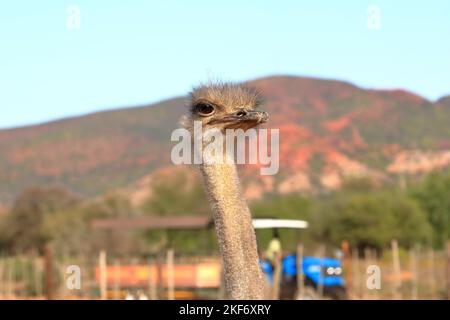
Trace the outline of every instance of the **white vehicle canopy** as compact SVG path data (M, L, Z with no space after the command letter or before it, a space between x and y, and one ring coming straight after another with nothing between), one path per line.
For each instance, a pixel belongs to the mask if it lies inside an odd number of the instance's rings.
M307 228L309 223L303 220L283 219L253 219L253 225L255 229L263 229L280 228L303 229Z

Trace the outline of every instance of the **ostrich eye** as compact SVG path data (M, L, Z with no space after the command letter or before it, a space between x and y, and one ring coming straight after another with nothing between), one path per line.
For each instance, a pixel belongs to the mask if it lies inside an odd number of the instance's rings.
M197 112L201 115L206 116L211 115L215 110L214 106L210 104L206 103L198 103L195 108Z

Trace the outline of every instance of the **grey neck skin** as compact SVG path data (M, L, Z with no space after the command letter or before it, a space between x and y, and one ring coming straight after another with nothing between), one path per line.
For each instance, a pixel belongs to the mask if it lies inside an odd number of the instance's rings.
M206 162L208 156L203 156L203 162L200 166L209 200L212 209L219 246L222 255L227 293L230 299L264 299L264 278L259 263L255 233L249 208L243 196L235 163L218 163Z

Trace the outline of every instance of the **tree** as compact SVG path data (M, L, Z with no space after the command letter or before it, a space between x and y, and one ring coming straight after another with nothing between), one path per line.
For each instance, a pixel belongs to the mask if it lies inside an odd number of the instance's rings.
M180 172L178 175L154 181L151 187L151 194L142 205L142 209L145 214L158 215L193 215L210 214L209 205L204 191L201 182L184 172Z
M75 206L79 203L79 199L65 189L55 187L47 188L34 187L24 191L17 198L10 213L4 222L6 231L5 238L10 248L21 251L36 248L41 249L43 245L52 239L53 235L49 228L45 228L45 221L55 219L66 210Z
M424 210L427 212L429 222L433 227L434 232L433 239L433 244L437 247L441 247L449 237L450 233L450 173L444 173L440 172L429 175L421 184L412 188L411 193L412 197L416 199Z
M423 242L429 239L431 230L425 213L414 200L394 190L380 190L369 192L341 192L323 200L319 213L314 221L316 225L316 232L320 238L337 246L344 240L348 240L351 244L361 250L368 246L380 251L388 245L392 239L397 238L400 244L407 247L419 242Z

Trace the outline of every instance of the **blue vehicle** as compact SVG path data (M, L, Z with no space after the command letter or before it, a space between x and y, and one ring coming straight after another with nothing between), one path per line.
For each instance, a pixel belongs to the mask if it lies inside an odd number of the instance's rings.
M342 275L342 266L340 260L331 258L303 257L302 261L302 265L304 281L304 286L303 299L315 299L319 298L319 287L322 286L323 296L333 299L346 299L346 293L344 281ZM298 298L297 278L298 276L297 259L297 255L287 255L282 260L282 267L280 289L280 299L294 299ZM272 264L267 260L261 260L261 266L270 283L273 283L273 274L274 272Z
M299 275L299 271L297 267L297 257L294 253L282 258L281 263L280 294L280 299L295 299L300 298L305 299L319 299L321 294L325 297L333 299L346 299L346 292L344 280L342 276L342 265L340 260L326 257L321 258L309 256L304 256L301 261L304 283L304 289L299 298L299 292L297 285L297 278ZM272 228L296 228L298 229L305 228L309 225L305 221L297 220L263 219L254 219L253 222L255 229ZM268 260L261 260L261 266L270 283L273 283L274 273L274 269L272 263Z

